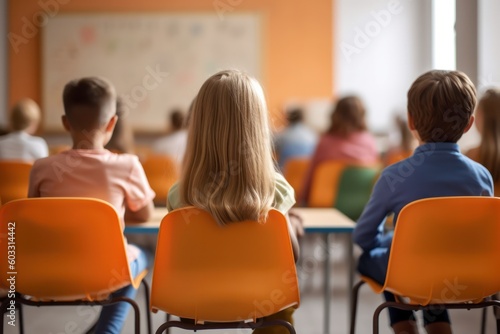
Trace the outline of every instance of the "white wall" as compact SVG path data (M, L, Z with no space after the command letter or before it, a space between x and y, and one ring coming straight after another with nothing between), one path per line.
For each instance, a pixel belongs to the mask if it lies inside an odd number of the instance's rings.
M335 78L337 90L340 95L352 93L359 94L367 106L369 127L374 132L384 132L392 128L394 112L406 112L406 94L412 82L421 74L431 68L432 61L431 46L431 0L336 0L335 21Z
M478 62L478 87L481 94L485 88L492 86L500 86L500 45L498 37L498 33L500 30L500 21L498 16L500 13L500 1L496 0L479 0L479 8L478 12L479 16L479 34L478 45L479 49Z
M7 61L7 26L8 22L7 5L7 0L0 0L0 36L2 36L2 39L0 43L0 129L6 126L7 121L6 117L8 108L7 96L8 88L7 82L8 78L7 68L8 70Z
M498 31L500 31L500 21L497 16L500 12L500 1L496 0L478 0L478 30L477 43L478 47L477 62L477 81L478 97L480 98L483 92L488 88L493 86L500 87L500 43L498 43ZM460 145L464 150L468 148L473 147L479 144L480 138L477 131L474 126L460 141ZM466 0L457 0L461 2Z

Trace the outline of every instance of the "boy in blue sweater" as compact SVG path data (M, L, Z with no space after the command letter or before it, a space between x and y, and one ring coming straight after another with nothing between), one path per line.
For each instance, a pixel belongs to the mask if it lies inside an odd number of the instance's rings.
M393 212L395 223L401 209L408 203L424 198L450 196L493 196L493 184L491 175L484 167L461 154L457 142L463 134L469 130L474 120L473 114L476 102L476 93L474 85L464 73L456 71L444 71L434 70L421 75L412 85L408 93L408 126L420 143L412 156L384 169L375 185L370 199L357 223L353 236L353 241L362 248L363 252L359 260L358 271L383 285L385 280L392 237L392 233L383 233L384 217ZM389 308L390 322L395 333L418 333L413 312ZM450 321L446 310L424 312L424 325L429 334L437 333L444 334L451 333ZM384 291L385 300L394 300L394 295Z

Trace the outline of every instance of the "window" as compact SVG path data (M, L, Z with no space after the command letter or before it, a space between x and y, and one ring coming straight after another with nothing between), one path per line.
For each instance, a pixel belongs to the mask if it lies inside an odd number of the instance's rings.
M456 11L456 0L433 0L432 5L432 60L433 68L437 69L452 70L456 70L456 35L455 31Z

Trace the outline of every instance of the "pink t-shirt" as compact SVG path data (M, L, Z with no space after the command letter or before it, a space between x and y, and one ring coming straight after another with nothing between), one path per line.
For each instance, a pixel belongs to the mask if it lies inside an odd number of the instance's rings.
M321 137L313 155L303 188L303 192L300 197L300 201L304 203L307 201L315 168L322 162L330 160L337 160L355 164L375 164L379 162L380 156L376 144L375 138L367 131L351 133L348 137L343 137L334 135L326 134Z
M124 154L115 154L105 149L99 150L84 150L73 149L35 161L31 171L28 197L89 197L101 199L113 205L121 219L122 228L124 228L123 221L126 207L132 211L137 211L151 202L155 195L149 184L141 164L136 155ZM137 254L137 250L129 246L129 256L133 259Z

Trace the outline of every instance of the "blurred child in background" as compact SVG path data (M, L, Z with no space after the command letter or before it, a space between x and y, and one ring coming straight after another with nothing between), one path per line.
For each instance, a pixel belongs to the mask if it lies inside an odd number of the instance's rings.
M300 197L300 202L304 204L308 201L313 176L316 169L322 162L330 160L336 160L355 165L372 165L379 162L379 154L375 139L372 134L368 131L366 123L366 112L364 104L358 96L347 96L340 99L337 103L331 116L331 124L326 133L322 135L314 153L311 162L305 181L303 192Z
M30 162L48 156L48 148L47 144L43 138L33 136L39 126L41 115L39 106L32 99L23 99L14 106L10 115L10 125L12 132L4 136L0 137L0 160L20 160Z
M318 135L304 123L304 117L303 110L297 107L287 111L286 116L288 124L286 128L281 132L277 134L274 141L275 151L278 158L278 164L281 170L282 170L289 158L310 157L315 150L318 139Z
M493 88L487 90L479 101L476 111L476 127L481 135L481 140L480 145L467 151L466 155L486 167L492 175L495 186L495 196L500 196L500 88Z

